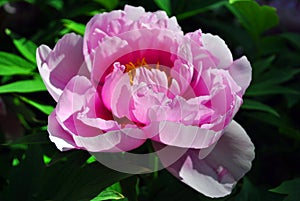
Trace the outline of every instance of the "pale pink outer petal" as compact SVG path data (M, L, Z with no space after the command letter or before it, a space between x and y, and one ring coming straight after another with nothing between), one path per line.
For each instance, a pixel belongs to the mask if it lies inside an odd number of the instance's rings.
M91 137L73 136L75 142L77 146L82 147L91 152L118 152L129 151L142 145L145 141L146 140L143 133L140 129L136 128L123 128L125 129L110 131L106 133L97 135L98 136Z
M207 67L212 68L220 68L226 70L228 70L230 74L235 81L242 89L239 95L242 96L249 85L251 80L251 66L249 62L245 56L233 61L232 55L224 40L217 36L210 34L206 34L201 32L201 30L197 30L197 31L185 34L185 37L189 39L195 43L191 43L194 58L193 59L195 71L192 86L199 83L200 75L202 79L203 79L203 73L201 70L201 68L207 69ZM208 62L209 60L214 62L216 66L212 65L211 62ZM201 52L201 50L207 50L207 55L205 52ZM211 57L208 61L206 57ZM208 84L207 80L203 80L204 81ZM199 88L197 85L195 88Z
M47 88L50 94L51 94L55 101L57 101L63 90L66 85L71 78L76 75L83 75L89 77L89 73L85 64L82 50L83 44L83 40L81 36L74 34L67 34L58 41L53 50L48 47L44 45L41 46L37 49L36 54L38 69Z
M167 121L161 121L159 122L151 122L148 127L144 127L144 130L150 139L162 143L166 145L175 146L181 148L188 148L201 149L206 148L215 143L222 135L222 131L217 132L203 128L199 128L198 126L186 125L180 123Z
M218 58L218 63L215 65L219 68L227 68L232 64L233 60L231 52L227 46L224 40L222 39L218 36L210 34L202 34L202 41L204 48L208 50L217 60Z
M243 95L248 87L251 81L252 75L252 70L251 65L247 58L244 56L239 59L234 61L229 67L229 72L232 77L235 81L242 89L242 94L240 95Z
M209 154L205 157L201 154L201 150L190 149L182 158L166 168L183 182L207 196L212 197L221 197L230 194L239 179L240 179L251 169L251 163L254 158L254 146L250 139L243 128L239 124L234 121L233 120L225 130L224 134L216 144ZM164 158L161 158L162 163L164 163Z
M54 110L50 115L48 118L48 131L50 140L54 143L55 143L56 147L61 151L66 151L72 149L77 148L77 147L71 134L62 128L62 127L58 122L56 118L56 111Z

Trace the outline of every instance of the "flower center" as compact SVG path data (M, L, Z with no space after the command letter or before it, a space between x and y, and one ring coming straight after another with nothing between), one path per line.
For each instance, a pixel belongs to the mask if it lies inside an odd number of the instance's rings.
M149 64L147 63L145 58L140 59L142 60L138 59L137 59L135 63L131 62L130 62L126 64L125 65L125 72L127 72L129 76L130 80L130 84L133 85L134 78L136 74L136 73L135 69L140 67L144 67L150 70L151 70L151 66L147 65ZM157 62L156 65L156 69L159 69L159 62Z

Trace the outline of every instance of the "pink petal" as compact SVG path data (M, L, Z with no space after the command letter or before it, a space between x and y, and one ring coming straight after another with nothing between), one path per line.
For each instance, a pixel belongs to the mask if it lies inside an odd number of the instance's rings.
M119 152L128 151L138 147L144 143L146 139L145 140L145 136L141 130L137 128L125 128L120 130L110 131L106 133L91 137L74 136L74 140L76 144L80 147L82 147L91 152Z
M71 78L76 75L83 75L89 77L89 73L84 62L83 54L82 52L83 40L80 36L73 34L67 34L61 39L60 39L52 51L49 47L44 45L40 46L37 50L37 62L39 71L47 88L52 96L57 101L63 90L66 85Z
M123 65L125 65L130 62L136 63L136 59L142 60L144 57L148 65L156 65L157 63L165 65L170 65L170 57L172 53L176 54L176 49L179 40L181 40L182 36L176 32L173 32L169 30L161 29L140 29L138 30L128 31L117 36L107 37L101 42L101 46L95 50L91 57L93 57L92 64L92 79L95 85L103 85L104 79L111 71L114 63L119 62ZM161 56L160 52L164 53L165 57ZM170 68L173 66L166 66Z
M84 40L84 54L86 58L91 57L93 58L92 54L95 49L104 41L105 37L110 36L110 37L117 36L128 31L137 30L145 28L150 29L154 28L163 29L174 31L182 34L181 29L176 20L176 18L169 18L164 11L151 12L147 12L141 7L136 7L125 5L124 11L118 10L107 13L103 13L95 16L91 19L87 25Z
M211 130L200 128L197 126L185 125L180 123L165 121L161 121L159 122L151 122L149 126L144 128L145 132L147 133L148 137L155 141L162 143L166 145L174 146L184 148L191 148L198 149L207 148L218 140L221 136L221 132L215 132Z
M247 58L244 56L239 59L234 61L229 68L229 72L232 77L235 81L242 89L242 94L244 94L246 89L247 89L251 81L252 76L252 72L251 65Z
M71 134L62 128L60 124L58 122L56 118L56 111L54 110L50 115L48 118L48 127L49 137L52 142L55 143L56 147L61 151L66 151L72 149L77 148L77 147Z
M112 110L113 114L119 118L121 118L125 116L129 117L129 101L131 97L131 89L129 77L126 72L124 75L123 70L124 70L120 64L115 62L114 67L114 71L106 77L101 93L104 105L110 110Z
M205 102L205 97L198 97L187 100L179 96L176 96L172 99L164 98L161 102L154 104L149 108L148 115L151 122L167 121L181 123L184 125L201 125L213 114L213 110L208 108L203 105L203 102ZM142 107L144 101L141 101L141 107Z
M189 150L182 158L167 168L168 170L183 182L207 196L212 197L221 197L230 194L239 179L240 179L251 169L251 163L254 158L254 146L245 131L239 124L233 121L225 130L223 135L209 154L204 159L201 155L201 151L193 149ZM164 163L164 158L161 158L162 163Z
M219 36L215 36L210 34L202 34L202 41L204 48L208 50L218 61L216 64L218 68L228 68L231 64L233 61L232 55L229 49L223 39L222 40Z
M58 103L56 107L56 112L58 117L61 122L63 122L69 118L71 116L77 112L81 111L86 103L88 98L88 94L90 96L94 94L95 92L95 88L93 91L92 85L91 83L86 77L82 76L74 76L69 82L66 86L63 92L58 101ZM91 89L90 93L86 93Z
M128 42L117 37L109 37L111 38L106 38L106 40L102 43L100 48L99 48L95 50L93 63L91 77L93 82L96 87L99 85L103 85L104 80L106 83L105 77L108 75L106 74L110 69L111 71L111 65L112 65L116 62L118 62L118 58L119 58L125 54L131 52L132 50L128 44Z
M134 7L129 5L125 5L124 10L126 14L126 17L131 20L133 21L137 21L138 20L145 14L145 10L144 8L139 6L140 7Z

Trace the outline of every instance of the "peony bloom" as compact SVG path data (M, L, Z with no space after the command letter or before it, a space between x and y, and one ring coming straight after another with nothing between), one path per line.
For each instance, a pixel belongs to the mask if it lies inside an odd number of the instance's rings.
M153 140L154 150L169 146L173 151L185 150L178 158L170 163L168 157L158 155L165 166L174 176L198 191L210 197L220 197L229 194L236 183L250 169L254 154L254 146L241 126L232 119L242 103L242 97L251 80L251 66L246 57L233 61L231 53L223 40L217 36L203 33L199 30L184 35L175 18L169 18L164 11L147 12L141 7L125 6L124 11L119 10L94 16L88 23L83 37L73 34L68 34L58 41L53 50L43 44L37 50L37 62L40 73L49 92L57 102L57 106L49 117L48 128L50 138L61 151L72 149L83 149L92 152L123 152L132 150L140 146L148 139Z

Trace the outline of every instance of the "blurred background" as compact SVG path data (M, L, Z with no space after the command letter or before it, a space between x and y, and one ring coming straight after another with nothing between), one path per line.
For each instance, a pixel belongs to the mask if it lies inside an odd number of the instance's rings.
M300 68L300 0L188 0L131 0L52 0L46 1L38 0L16 1L0 0L0 201L50 200L59 201L142 200L152 200L156 201L171 200L205 201L209 200L248 201L297 201L300 197ZM143 175L129 175L111 170L103 166L83 151L71 151L60 153L47 137L47 117L56 105L48 93L37 71L35 57L35 50L41 43L53 48L58 39L67 33L72 32L83 35L86 24L92 16L99 13L116 9L123 9L125 4L144 7L148 11L165 10L169 16L176 16L179 24L185 33L199 29L219 36L224 39L231 50L235 59L243 55L247 56L253 66L253 80L244 98L244 103L235 118L246 130L256 147L256 156L251 170L238 184L231 195L224 198L214 199L203 196L177 180L166 171Z

